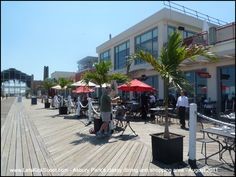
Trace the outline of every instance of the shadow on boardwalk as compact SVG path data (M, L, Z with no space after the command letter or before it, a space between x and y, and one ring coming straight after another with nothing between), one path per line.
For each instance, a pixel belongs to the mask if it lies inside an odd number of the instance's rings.
M124 135L120 136L114 135L106 137L101 137L99 138L94 134L79 133L81 132L75 134L81 139L76 140L72 142L71 143L71 144L78 145L84 143L89 142L94 145L102 145L106 144L113 143L120 141L122 141L137 140L138 138L139 137L132 135Z

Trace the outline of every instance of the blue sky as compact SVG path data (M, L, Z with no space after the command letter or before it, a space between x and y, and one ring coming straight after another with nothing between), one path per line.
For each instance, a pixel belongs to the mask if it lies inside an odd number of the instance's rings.
M30 75L34 73L34 80L43 80L43 66L49 66L49 74L55 71L68 71L77 72L77 61L87 56L97 56L95 48L109 39L109 33L113 37L155 13L165 7L162 1L110 1L96 1L92 2L88 1L73 1L69 2L63 1L54 1L50 2L46 1L32 2L1 1L1 71L10 68L15 68ZM176 1L176 3L227 22L231 22L235 21L235 1Z

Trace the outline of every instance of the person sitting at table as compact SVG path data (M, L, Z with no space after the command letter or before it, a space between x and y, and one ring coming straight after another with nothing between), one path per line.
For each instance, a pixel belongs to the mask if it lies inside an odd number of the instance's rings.
M153 93L151 91L149 94L149 107L152 108L156 107L156 99Z
M117 127L119 123L120 123L123 128L123 125L122 120L124 120L125 114L125 106L121 103L123 102L119 101L117 103L115 115L115 119L117 120L116 125Z

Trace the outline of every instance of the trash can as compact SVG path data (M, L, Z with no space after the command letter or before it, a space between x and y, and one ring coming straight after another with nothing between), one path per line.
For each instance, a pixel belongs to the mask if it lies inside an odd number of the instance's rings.
M36 105L37 103L37 98L35 97L31 97L31 105Z

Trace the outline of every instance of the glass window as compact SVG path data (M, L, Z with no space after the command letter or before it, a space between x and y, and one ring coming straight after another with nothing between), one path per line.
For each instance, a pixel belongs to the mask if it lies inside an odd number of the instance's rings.
M176 32L176 27L170 26L169 25L167 31L168 39L169 39L171 35L175 30Z
M219 67L220 81L219 88L220 92L221 106L221 112L230 111L235 111L235 66L227 66L223 67Z
M129 56L129 41L128 41L126 42L125 42L121 44L120 45L115 47L115 55L114 66L114 70L121 69L127 66L126 65L127 56Z
M100 60L106 61L110 61L111 57L110 59L110 50L108 50L100 54Z
M193 90L193 94L187 92L188 98L189 96L189 101L190 103L193 102L197 103L200 107L199 108L203 106L203 102L207 97L207 78L199 77L201 76L197 73L200 71L202 71L206 72L206 70L205 68L200 70L189 71L185 72L186 79L188 80L193 87L194 91Z
M140 35L135 38L135 51L142 50L148 51L150 53L156 58L158 57L158 35L157 37L158 28L154 28L154 29L148 31ZM137 60L135 60L135 65L145 63L143 60L139 59Z

